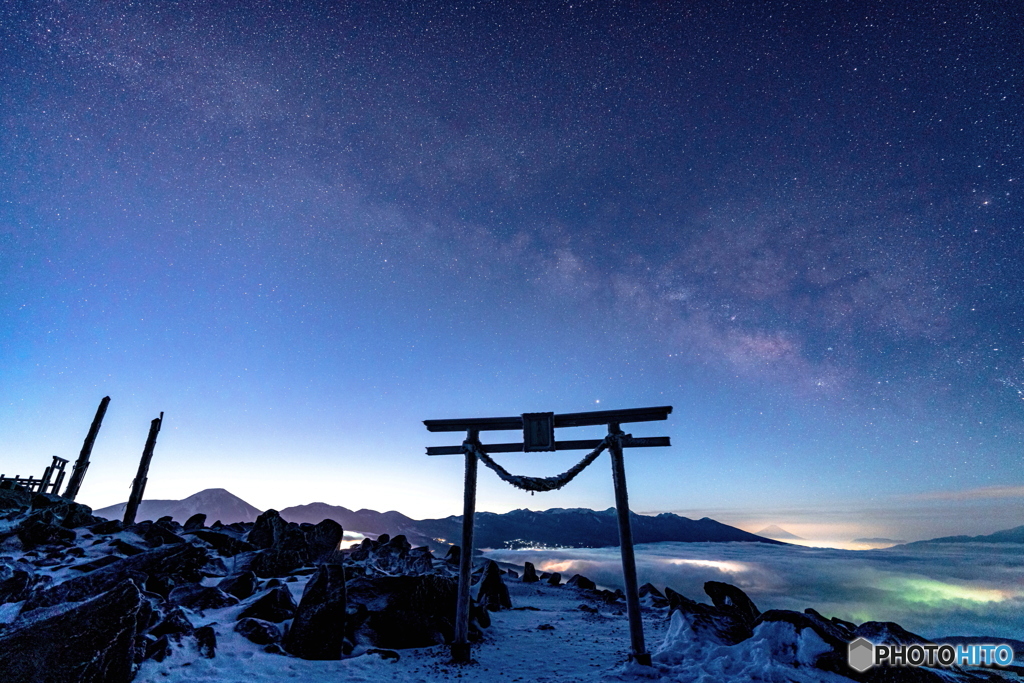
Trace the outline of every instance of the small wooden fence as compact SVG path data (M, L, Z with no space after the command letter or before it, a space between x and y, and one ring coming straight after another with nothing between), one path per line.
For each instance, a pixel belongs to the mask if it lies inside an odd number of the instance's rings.
M53 456L53 463L45 469L44 473L41 478L21 477L17 474L13 477L9 477L0 473L0 488L8 488L22 487L33 492L49 493L57 495L65 476L64 469L68 461L57 456Z

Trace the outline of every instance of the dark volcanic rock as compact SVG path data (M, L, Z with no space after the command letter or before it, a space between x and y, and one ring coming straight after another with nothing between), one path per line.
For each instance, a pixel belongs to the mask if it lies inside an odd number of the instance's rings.
M173 605L178 605L195 610L218 609L235 605L239 602L238 598L228 594L216 587L208 587L197 584L184 584L173 589L168 596L168 602Z
M259 645L268 645L272 643L277 643L281 641L282 635L280 628L275 624L264 620L253 618L243 618L236 623L235 631L252 642Z
M29 572L21 569L14 569L10 577L0 583L0 603L18 602L26 599L34 582L33 577Z
M218 583L217 587L230 595L232 595L241 600L243 600L253 595L258 585L258 580L255 574L251 571L246 571L242 573L234 576L229 576Z
M144 649L143 659L152 659L158 662L164 661L171 653L171 646L169 637L165 634L155 638L148 636L143 639Z
M260 577L281 576L309 564L334 551L341 539L341 528L335 523L328 520L319 525L305 525L306 529L296 523L286 523L278 517L260 517L265 521L257 523L247 537L250 543L261 548L272 538L272 545L263 549L254 557L250 567Z
M351 605L362 605L366 612L366 619L358 634L375 647L394 649L425 647L452 641L458 582L453 578L430 575L419 576L360 577L348 582L348 600ZM486 610L478 611L486 616Z
M193 536L208 543L221 554L228 557L232 557L243 552L255 551L255 547L250 543L235 538L229 534L203 528L191 529L186 528L185 535L189 536Z
M341 525L331 519L325 519L306 531L306 536L309 547L310 559L315 561L324 555L337 550L343 538L344 533Z
M585 590L596 590L596 584L590 579L579 574L576 574L566 582L566 586L570 587L574 587Z
M522 578L522 582L526 583L530 583L539 581L539 578L536 572L535 566L529 562L524 562L524 572Z
M176 544L185 543L186 539L178 533L181 526L167 520L160 520L151 524L145 526L139 525L141 533L140 534L147 542L150 547L157 547L167 544Z
M130 578L145 582L146 590L167 595L153 588L177 582L198 582L201 578L199 570L207 561L206 550L189 544L161 547L145 552L64 582L54 587L34 592L23 605L22 614L38 608L46 607L65 602L80 601L108 590Z
M489 560L486 564L480 581L477 585L477 602L480 607L492 611L498 611L512 608L512 604L507 586L504 583L501 570L493 560Z
M104 555L88 562L79 564L70 568L83 573L87 573L95 570L115 563L121 559L114 555Z
M145 548L126 542L118 538L116 538L110 541L110 547L122 555L129 556L137 555L147 551Z
M0 672L5 683L71 682L80 683L128 683L134 677L133 666L137 625L136 618L143 600L139 590L131 581L125 581L106 593L52 616L16 623L0 636Z
M342 565L320 565L320 567L307 584L291 626L284 638L283 646L286 651L303 659L316 660L339 660L345 652L347 598L345 572Z
M87 506L68 500L53 494L34 493L31 500L31 514L26 518L26 522L39 520L52 524L61 526L68 529L91 525L101 522L101 518L95 517L91 514L92 510Z
M433 556L429 547L413 548L404 535L398 535L392 538L382 534L379 540L366 539L350 553L350 560L364 563L373 571L390 575L400 574L405 575L416 575L433 573ZM458 563L459 550L457 546L451 546L446 561L450 562L453 556Z
M547 583L553 586L561 586L561 573L555 572L550 574L547 578Z
M705 592L711 599L715 607L727 611L731 611L735 614L747 625L751 627L756 619L761 615L760 611L749 597L740 589L730 584L714 581L707 581L704 585Z
M733 645L749 638L752 632L751 627L737 614L732 610L726 610L693 601L667 587L665 593L671 612L679 610L687 620L690 628L699 638L726 645Z
M201 657L211 659L215 657L217 643L215 631L211 625L205 625L195 630L196 643L198 651Z
M649 603L651 606L660 608L665 607L669 604L667 599L662 592L657 589L652 583L646 583L638 588L638 597L642 600L646 599L645 603Z
M854 637L862 637L876 644L898 644L902 645L915 644L928 644L932 642L923 637L908 631L895 622L883 622L869 621L862 624L854 629Z
M184 636L188 636L193 634L195 630L193 625L180 607L172 607L167 613L160 622L149 631L149 635L157 637L167 635L179 639Z
M274 546L280 539L287 524L276 510L270 509L259 515L245 540L258 549L268 549Z
M30 518L21 523L16 532L18 537L21 541L24 549L31 549L41 545L54 544L68 545L75 540L76 536L75 532L62 526L37 519Z
M189 531L198 529L202 529L205 525L207 515L203 513L196 513L187 519L183 527L185 531Z
M291 593L287 586L279 585L266 592L240 613L239 618L255 618L273 622L280 622L292 618L295 613L296 605Z
M0 488L0 509L7 510L26 510L30 507L33 495L27 490L23 488L6 488Z
M116 520L107 520L90 526L89 529L92 533L105 535L118 533L124 529L123 525L120 520L114 519Z

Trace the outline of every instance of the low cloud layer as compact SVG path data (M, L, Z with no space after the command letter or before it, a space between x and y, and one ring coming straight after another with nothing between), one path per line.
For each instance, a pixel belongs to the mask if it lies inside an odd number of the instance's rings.
M1024 588L1020 581L1024 557L1020 545L968 544L946 544L926 547L860 551L731 543L658 543L637 546L637 565L640 584L650 582L660 588L667 586L697 601L710 602L702 591L705 580L727 581L745 590L761 610L778 609L802 610L812 606L827 617L834 616L860 623L866 621L893 621L918 634L933 638L951 635L1017 637L1024 628ZM589 549L490 551L488 557L511 563L533 562L539 570L558 571L566 578L578 572L608 587L621 587L621 565L617 548Z

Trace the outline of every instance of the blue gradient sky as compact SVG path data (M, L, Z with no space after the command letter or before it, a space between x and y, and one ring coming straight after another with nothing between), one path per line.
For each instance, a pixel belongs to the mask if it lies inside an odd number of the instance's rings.
M321 501L432 517L461 512L461 459L425 457L423 447L459 441L425 432L421 419L674 405L669 422L633 426L634 435L670 435L675 446L628 453L631 500L636 511L673 510L753 527L775 522L801 535L920 537L989 531L1021 524L1024 370L1022 225L1021 12L1005 4L834 3L580 4L328 3L130 2L7 3L0 15L0 471L39 474L53 453L74 459L100 397L113 398L80 499L97 507L125 500L151 418L166 412L146 496L178 499L206 487L225 487L261 508ZM612 505L606 459L562 492L531 497L483 476L480 510ZM554 474L576 462L572 454L503 456L516 473Z

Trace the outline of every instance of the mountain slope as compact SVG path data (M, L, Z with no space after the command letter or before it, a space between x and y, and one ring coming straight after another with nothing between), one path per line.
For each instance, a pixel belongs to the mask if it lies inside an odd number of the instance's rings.
M261 511L224 489L217 488L204 490L181 500L165 500L143 499L136 516L137 520L155 520L165 516L170 516L179 523L184 523L188 518L197 513L205 513L209 524L219 520L226 524L237 522L253 522ZM94 511L95 515L111 519L122 519L126 503L121 503Z
M954 536L944 537L904 544L907 545L936 544L945 543L1024 543L1024 526L1019 526L1009 529L998 531L988 535L976 536Z

